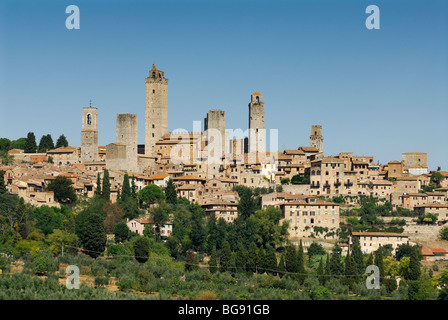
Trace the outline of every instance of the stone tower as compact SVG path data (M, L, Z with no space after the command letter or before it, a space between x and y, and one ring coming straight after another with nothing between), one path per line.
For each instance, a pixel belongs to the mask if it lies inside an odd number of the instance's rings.
M164 135L168 133L168 113L167 94L168 80L164 76L164 72L156 69L155 63L149 73L149 77L145 78L145 155L154 155L155 149L155 145L162 137Z
M322 134L322 126L320 125L312 125L312 128L310 138L310 146L313 147L317 148L319 151L319 153L323 153L323 139L324 141Z
M137 115L129 113L123 113L121 114L117 114L117 118L116 139L117 144L126 146L126 162L125 166L120 169L130 172L138 172L138 159L137 150L138 146Z
M266 149L265 118L265 110L264 103L262 99L262 95L257 91L251 95L251 101L249 104L249 127L248 148L248 152L252 153L256 152L260 153L264 153Z
M225 120L225 111L216 109L208 111L207 116L204 120L204 131L211 129L217 130L216 133L219 132L221 139L221 155L225 155L226 151L228 148L227 137L226 133ZM208 139L215 135L210 131L210 135L207 136L207 140ZM210 139L207 144L211 143Z
M83 163L88 162L93 162L98 160L98 109L90 106L83 108L82 122L81 141L81 160Z

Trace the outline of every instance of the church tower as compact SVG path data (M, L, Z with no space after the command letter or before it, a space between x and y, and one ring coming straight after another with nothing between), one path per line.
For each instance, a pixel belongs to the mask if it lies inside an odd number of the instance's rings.
M257 91L251 95L251 101L249 104L249 131L248 148L248 152L253 153L257 152L260 153L264 153L266 149L265 118L265 110L264 103L262 99L262 95Z
M98 160L98 109L94 107L91 106L83 108L82 122L81 141L81 160L83 163L88 162L93 162Z
M164 72L157 69L154 63L149 73L149 77L145 78L145 155L154 155L155 145L162 137L164 135L168 133L168 115L167 92L168 80L164 76Z
M312 128L310 138L310 146L313 147L317 148L319 151L319 153L323 153L323 139L324 141L322 134L322 126L320 125L312 125Z

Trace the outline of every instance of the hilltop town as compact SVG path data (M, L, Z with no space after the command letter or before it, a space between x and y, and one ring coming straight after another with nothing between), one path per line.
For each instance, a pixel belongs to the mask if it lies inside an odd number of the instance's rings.
M265 106L262 94L257 91L250 95L248 107L248 129L242 135L226 128L225 110L212 109L206 113L202 130L174 132L168 131L168 78L153 64L145 81L145 145L138 144L137 114L129 113L117 114L116 129L116 140L106 145L98 145L100 111L91 105L80 109L81 146L67 145L39 152L28 152L16 148L8 150L8 160L0 165L7 193L22 198L34 207L51 207L60 208L68 204L66 199L56 199L54 192L47 187L60 176L71 182L78 199L88 200L94 198L103 184L106 171L110 189L110 202L115 203L120 200L131 179L136 194L152 184L164 191L170 184L174 185L177 197L202 208L206 222L211 216L231 224L242 214L240 203L245 190L250 190L260 209L276 208L281 211L280 225L287 223L287 240L297 245L304 245L306 251L315 241L329 252L335 243L347 254L357 238L364 254L370 254L385 246L395 252L400 245L418 245L425 261L443 261L448 259L447 245L439 235L448 219L448 172L440 169L429 171L426 152L404 152L401 159L391 159L386 163L378 163L373 156L358 156L352 151L327 156L324 150L324 128L320 125L312 125L310 129L309 145L283 150L266 150ZM131 232L143 235L145 227L154 223L150 205L140 216L125 220ZM161 237L166 241L173 231L173 221L169 216L161 229ZM377 220L368 222L367 218L373 212ZM372 206L372 212L368 213L368 205Z

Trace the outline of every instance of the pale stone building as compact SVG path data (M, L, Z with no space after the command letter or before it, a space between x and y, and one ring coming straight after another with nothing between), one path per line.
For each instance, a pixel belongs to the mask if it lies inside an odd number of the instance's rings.
M403 244L408 244L408 235L397 233L373 232L353 232L349 238L349 243L350 249L353 245L353 240L355 237L359 239L361 250L364 254L369 254L377 250L380 246L391 245L394 253L399 246Z
M257 91L251 95L251 101L249 104L249 129L248 146L247 151L251 153L262 153L266 152L266 143L265 120L265 108L262 95Z
M90 106L83 108L82 122L81 141L81 161L84 163L90 162L94 162L98 160L98 109Z

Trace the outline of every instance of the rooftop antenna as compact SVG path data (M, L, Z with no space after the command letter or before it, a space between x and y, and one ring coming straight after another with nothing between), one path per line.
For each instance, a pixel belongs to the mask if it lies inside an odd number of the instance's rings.
M90 98L90 108L92 105L92 100Z

